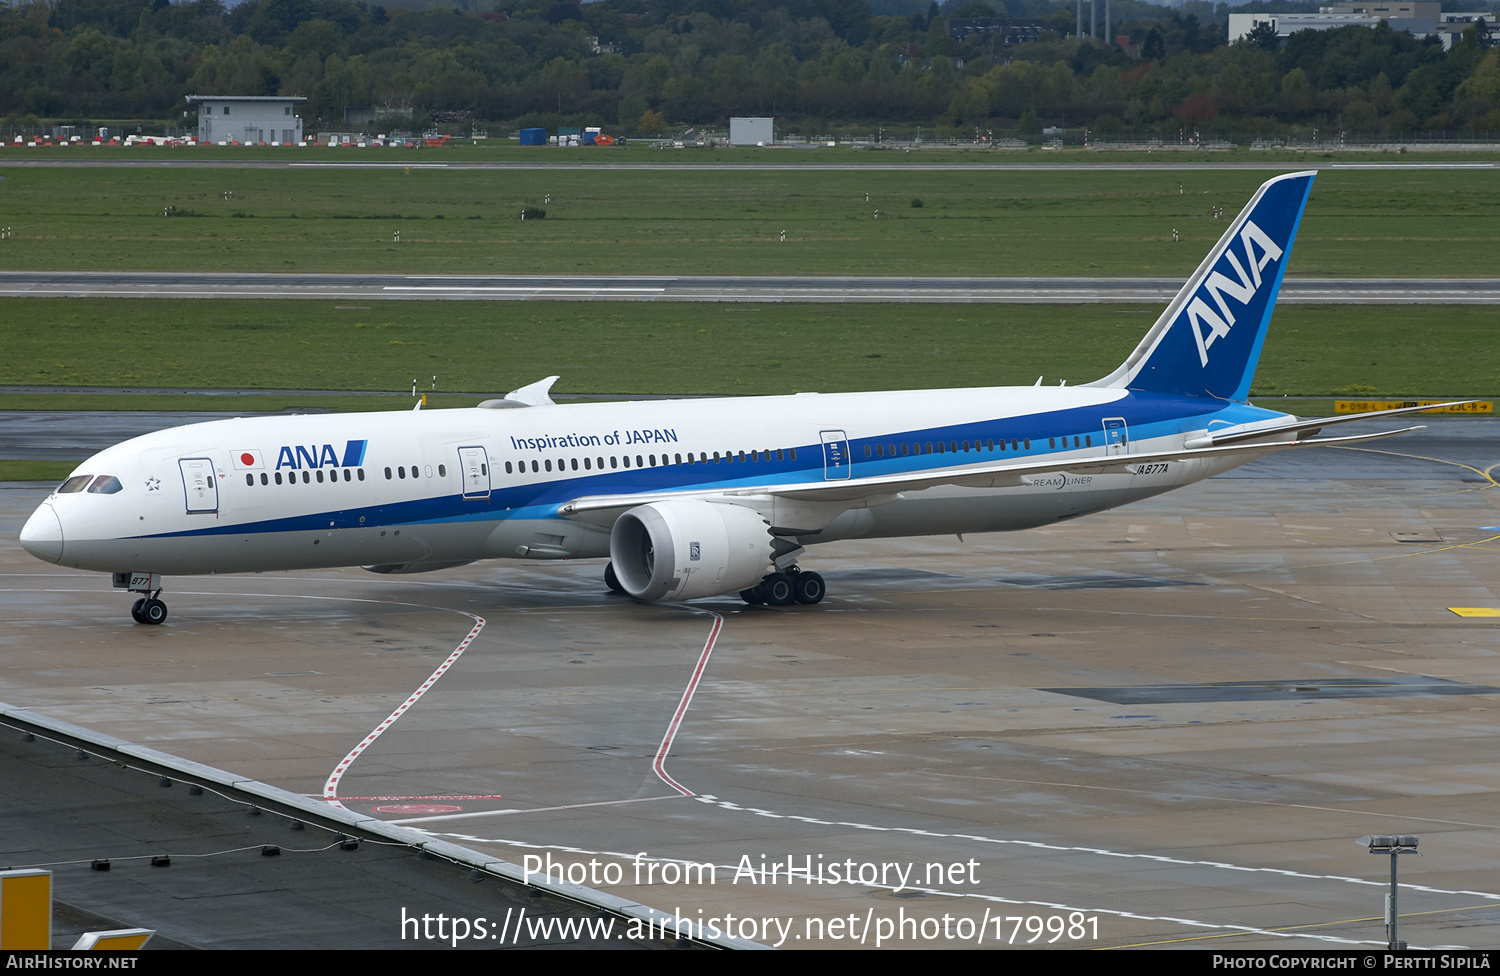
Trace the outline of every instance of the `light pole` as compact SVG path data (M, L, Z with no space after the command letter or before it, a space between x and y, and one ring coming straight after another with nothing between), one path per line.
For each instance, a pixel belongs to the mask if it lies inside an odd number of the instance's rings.
M1417 850L1419 838L1415 835L1367 835L1358 839L1358 843L1368 848L1370 854L1390 854L1391 874L1390 891L1387 897L1386 919L1389 951L1401 951L1407 948L1406 943L1399 941L1397 930L1398 919L1397 890L1397 860L1401 853L1421 853Z

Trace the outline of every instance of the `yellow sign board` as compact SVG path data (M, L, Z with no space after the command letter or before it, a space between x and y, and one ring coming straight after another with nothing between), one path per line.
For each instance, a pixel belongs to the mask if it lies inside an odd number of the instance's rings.
M51 872L43 870L20 869L0 871L0 950L50 950L51 924Z
M1500 608L1448 608L1452 612L1462 617L1500 617Z
M1427 399L1429 400L1376 401L1370 400L1335 400L1335 413L1362 413L1421 406L1441 404L1448 401ZM1493 401L1481 400L1456 404L1419 412L1426 413L1493 414Z
M135 928L83 933L72 947L73 950L133 951L141 949L156 931L149 929Z

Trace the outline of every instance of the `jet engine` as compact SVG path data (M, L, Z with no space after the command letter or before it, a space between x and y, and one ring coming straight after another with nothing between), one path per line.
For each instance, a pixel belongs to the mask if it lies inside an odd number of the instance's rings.
M611 565L624 592L646 601L683 600L739 591L756 585L773 568L774 546L768 522L754 510L736 505L687 500L647 504L628 510L615 521L610 540Z

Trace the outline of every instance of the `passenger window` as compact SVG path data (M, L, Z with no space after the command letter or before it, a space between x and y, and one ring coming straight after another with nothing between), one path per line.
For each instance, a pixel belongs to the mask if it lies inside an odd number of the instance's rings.
M789 451L790 460L795 461L797 458L796 449L792 447Z
M264 486L268 484L268 476L263 472L259 475L261 485Z
M324 473L320 468L316 473L316 479L318 483L324 483ZM415 477L415 470L414 475Z
M641 455L637 455L635 460L637 468L642 467L643 465L643 460Z
M254 475L247 473L246 476L246 484L253 487L254 483Z
M274 473L274 480L276 484L281 485L283 481L282 475L279 471Z
M365 474L362 468L357 469L357 474L358 480L362 481L365 480Z
M302 480L304 484L309 484L311 480L309 472L305 470L302 473ZM212 487L212 478L209 479L209 486Z
M446 477L446 470L445 465L441 464L438 467L438 471L439 477ZM507 462L507 470L509 467L509 462Z
M552 472L552 462L549 458L544 461L544 467L547 472Z
M575 471L579 469L578 459L574 457L571 461L571 469Z
M406 478L405 466L398 466L397 471L398 477L403 480Z
M384 470L385 479L390 480L392 477L392 469L387 466Z

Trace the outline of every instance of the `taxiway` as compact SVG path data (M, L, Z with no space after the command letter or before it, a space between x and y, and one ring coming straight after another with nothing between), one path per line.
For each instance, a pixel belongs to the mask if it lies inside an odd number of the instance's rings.
M1500 494L1494 421L1424 417L1431 430L1367 448L1294 452L1149 502L1023 534L844 542L813 550L803 562L826 575L830 598L819 607L770 610L719 598L681 607L639 605L605 593L598 563L491 562L404 579L347 570L167 580L168 625L136 627L107 578L46 567L18 550L16 530L46 490L10 485L0 495L0 700L302 793L319 796L345 758L484 621L483 628L424 696L349 765L336 785L343 804L512 861L549 857L566 870L619 872L598 887L692 919L736 919L734 935L786 946L1074 945L1250 948L1379 946L1387 863L1354 843L1362 833L1419 833L1424 857L1402 861L1402 937L1414 945L1500 946L1500 767L1494 760L1500 681L1500 617L1462 617L1451 608L1500 609Z

